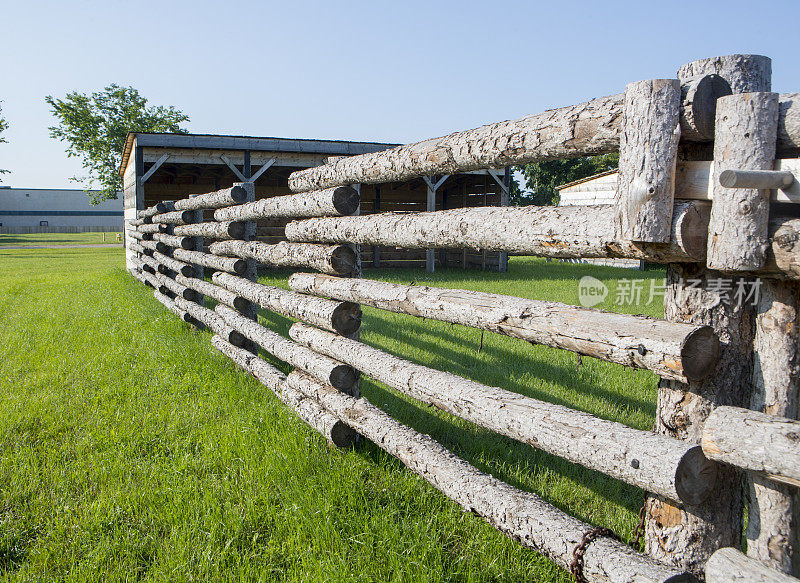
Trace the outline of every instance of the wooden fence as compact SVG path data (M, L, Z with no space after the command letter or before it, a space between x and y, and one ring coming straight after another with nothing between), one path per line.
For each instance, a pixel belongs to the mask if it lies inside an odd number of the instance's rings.
M796 421L800 360L796 319L800 273L800 220L786 191L796 186L800 140L800 94L771 94L771 60L762 56L737 55L700 60L681 67L676 77L631 83L621 94L375 153L333 159L290 176L293 194L256 201L251 183L143 209L127 225L126 247L134 254L133 275L154 289L156 298L183 320L214 331L213 345L260 381L337 447L349 446L358 433L396 457L452 499L523 544L549 557L581 581L645 582L688 581L698 577L713 581L791 581L792 560L797 551L796 488L800 483L800 422ZM644 431L403 360L359 341L360 305L469 326L655 373L661 377L655 430ZM358 245L427 249L471 249L560 258L627 258L667 264L664 320L487 293L396 284L361 278ZM645 509L645 553L632 549L606 529L581 522L540 499L485 474L359 397L359 373L471 422L648 491ZM358 216L359 185L612 152L621 152L616 204L567 207L492 207ZM704 284L730 276L760 279L761 296L757 307L720 302L720 290ZM285 242L271 244L255 241L255 220L288 217ZM256 265L295 268L287 290L256 282ZM298 320L285 338L257 323L258 307ZM261 349L296 368L287 377L258 356ZM746 501L743 484L750 490L746 554L739 552ZM206 295L219 302L213 310L204 307Z

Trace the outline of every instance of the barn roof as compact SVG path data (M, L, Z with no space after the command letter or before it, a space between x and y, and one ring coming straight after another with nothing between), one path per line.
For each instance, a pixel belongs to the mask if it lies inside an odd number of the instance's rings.
M566 188L574 186L602 177L610 175L617 173L618 169L614 169L603 172L574 181L560 185L556 186L556 190L560 191Z

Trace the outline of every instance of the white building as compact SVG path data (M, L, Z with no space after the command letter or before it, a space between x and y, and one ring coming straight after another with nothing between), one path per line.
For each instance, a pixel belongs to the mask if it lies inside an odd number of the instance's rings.
M0 233L71 232L96 231L123 231L123 202L121 197L115 200L108 200L96 206L92 205L86 192L78 189L35 189L0 186Z

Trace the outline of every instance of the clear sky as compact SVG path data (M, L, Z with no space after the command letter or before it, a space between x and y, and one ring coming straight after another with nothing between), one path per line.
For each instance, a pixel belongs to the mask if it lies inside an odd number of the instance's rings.
M773 91L800 91L800 63L797 38L800 4L798 0L753 1L635 2L557 0L548 2L447 0L231 2L150 0L58 2L0 0L3 48L0 52L0 101L10 127L4 134L10 143L0 145L0 166L13 172L1 177L4 185L34 188L77 187L67 179L82 172L78 160L66 158L63 144L49 138L47 127L54 123L43 97L98 90L113 82L136 87L152 104L174 105L191 116L190 132L397 142L409 142L623 91L627 81L673 76L680 64L704 57L734 53L761 53L773 58Z

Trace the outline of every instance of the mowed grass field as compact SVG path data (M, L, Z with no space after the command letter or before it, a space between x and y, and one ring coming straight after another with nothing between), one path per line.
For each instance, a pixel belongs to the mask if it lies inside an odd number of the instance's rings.
M25 234L0 234L0 247L9 246L44 245L69 245L115 243L118 232L84 232L82 233L47 233Z
M112 249L0 250L0 579L8 581L565 581L572 579L548 561L495 531L478 517L466 513L370 442L345 451L332 449L255 380L242 373L210 346L210 333L193 331L158 304L150 290L125 273L122 250ZM656 378L652 375L487 333L476 330L366 308L362 340L413 361L538 398L565 404L644 429L652 427L656 398ZM362 394L403 422L429 434L478 467L522 489L533 491L567 512L630 538L645 493L474 426L365 380ZM663 271L642 272L514 258L507 274L444 270L432 276L421 270L365 272L365 277L474 289L576 303L579 277L592 273L612 288L604 306L612 309L618 279L638 277L661 280ZM274 314L262 314L262 322L284 334L291 322ZM660 302L619 307L627 312L659 314ZM288 272L279 272L261 281L285 286Z

